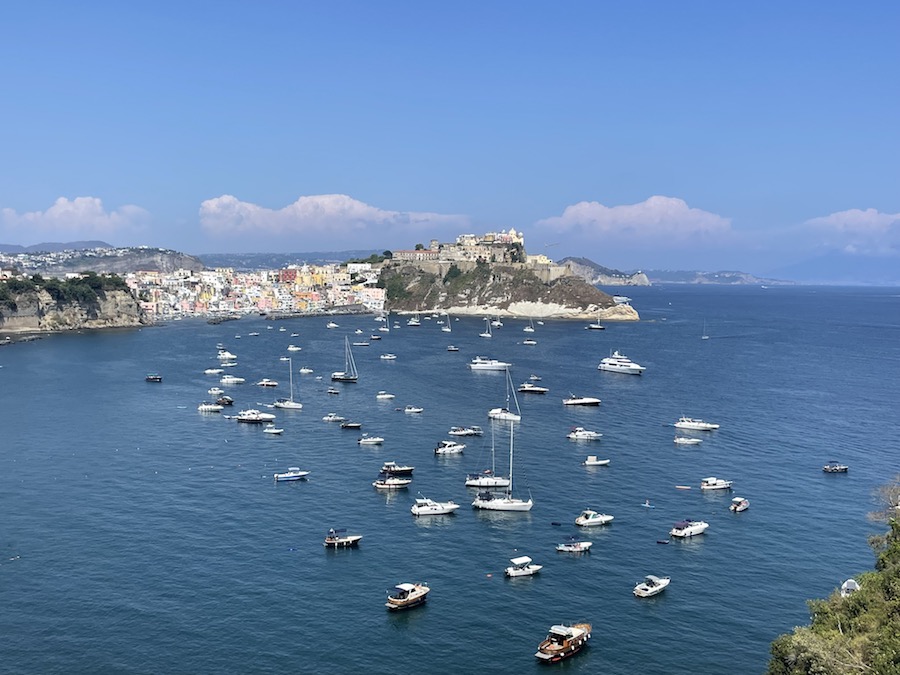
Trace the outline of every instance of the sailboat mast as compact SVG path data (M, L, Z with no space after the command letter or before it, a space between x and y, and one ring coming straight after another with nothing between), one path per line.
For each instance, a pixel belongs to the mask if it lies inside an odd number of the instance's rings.
M511 499L513 492L513 432L514 426L512 421L510 421L510 438L509 461L509 488L508 493Z

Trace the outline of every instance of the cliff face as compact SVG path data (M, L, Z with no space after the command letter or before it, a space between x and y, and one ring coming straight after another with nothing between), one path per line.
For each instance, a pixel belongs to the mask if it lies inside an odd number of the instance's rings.
M113 327L126 327L139 326L148 323L137 301L129 291L121 290L113 290L100 293L96 303L85 304L74 302L67 302L60 305L43 289L14 296L16 310L12 310L7 307L0 307L0 332L10 333L25 332L45 332Z
M630 306L616 304L611 297L575 276L566 276L546 282L526 266L493 264L468 266L446 263L430 266L427 270L412 264L391 263L382 268L381 283L387 289L387 307L394 311L440 311L460 315L515 317L622 320L640 320L637 312Z
M651 286L650 280L644 272L627 273L601 266L586 258L566 258L560 263L566 265L572 273L584 279L589 283L604 286Z

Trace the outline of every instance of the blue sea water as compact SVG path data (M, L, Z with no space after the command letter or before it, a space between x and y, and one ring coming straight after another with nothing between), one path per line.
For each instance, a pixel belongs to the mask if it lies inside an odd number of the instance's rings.
M536 346L522 346L524 321L509 320L486 341L480 318L454 320L449 336L431 319L418 328L402 326L354 352L361 379L327 395L329 372L343 369L343 338L364 339L379 326L369 317L341 317L335 330L318 317L269 322L257 317L215 325L192 319L145 329L57 335L0 349L0 671L18 673L153 673L398 672L455 673L473 666L485 672L528 673L542 670L532 655L551 623L589 621L594 625L590 649L559 666L567 672L644 673L749 673L764 671L771 639L809 620L805 599L829 595L843 580L873 565L866 538L880 529L867 520L875 489L899 473L900 293L895 289L661 287L627 289L643 321L590 332L579 322L547 322L535 331ZM489 430L487 409L505 404L505 375L470 371L465 364L477 354L510 360L515 384L540 373L547 396L519 395L524 418L515 427L515 491L536 501L527 514L472 511L463 475L489 464L490 434L472 439L461 457L435 457L432 449L452 425L477 424ZM248 383L224 388L236 399L235 412L288 394L287 344L304 347L293 355L295 389L303 411L276 411L282 436L195 409L218 379L202 372L215 365L219 341L240 357L234 373ZM385 591L403 581L425 581L433 588L426 606L404 613L386 612ZM384 495L370 486L385 459L416 465L411 489ZM672 423L682 414L720 423L698 446L675 446ZM464 504L453 516L414 519L408 509L417 494ZM596 364L616 348L648 368L642 377L599 372ZM363 423L363 431L386 437L384 446L358 447L357 433L320 420L331 410ZM674 521L703 518L711 527L702 537L661 545ZM321 541L330 526L365 535L356 550L325 551ZM639 601L630 590L646 574L671 576L671 586L657 598ZM509 558L525 554L545 567L538 576L508 580L502 574ZM612 525L578 533L572 521L584 507L614 514ZM587 556L557 553L553 547L574 533L595 543ZM702 494L699 481L710 474L735 481L732 493ZM271 474L298 465L312 472L306 482L274 484ZM604 433L600 443L572 442L565 435L576 424ZM600 408L566 408L560 400L571 393L601 397ZM848 475L824 475L820 466L832 459L851 465ZM508 428L497 426L498 464L506 466ZM734 515L726 507L734 494L750 499L750 510ZM582 467L588 453L612 459L608 467ZM252 385L264 376L281 382L275 392ZM421 416L397 411L408 403L425 407ZM151 370L164 376L161 385L143 382ZM397 394L393 401L375 401L381 388Z

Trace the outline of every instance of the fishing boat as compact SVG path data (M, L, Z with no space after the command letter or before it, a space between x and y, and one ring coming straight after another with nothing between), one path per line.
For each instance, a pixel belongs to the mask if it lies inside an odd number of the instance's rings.
M273 474L275 482L285 482L301 480L302 479L309 475L310 471L306 471L302 470L298 467L289 467L286 472L277 473Z
M589 552L593 542L587 541L579 541L576 536L571 536L569 541L561 543L556 546L556 550L559 552L578 553L585 553Z
M514 440L513 425L511 421L509 426L510 434L509 459L509 485L505 494L496 495L489 491L479 492L472 504L473 508L501 511L530 511L533 506L533 499L524 500L513 496L513 472Z
M647 575L644 580L636 585L632 591L635 596L644 598L654 596L662 592L670 584L670 577L659 577L652 575Z
M702 478L700 486L701 490L730 490L732 486L733 481L712 477Z
M414 470L415 466L403 465L398 464L394 461L385 461L381 469L381 472L399 476L408 476L412 474Z
M372 484L376 489L387 490L404 489L412 482L412 478L395 476L389 473L381 473L377 479Z
M343 371L336 371L331 374L331 380L334 381L354 383L358 381L358 373L351 349L349 338L345 337L345 367Z
M610 464L611 459L600 459L595 455L589 455L583 463L584 466L605 466Z
M535 657L544 662L554 663L574 655L586 645L591 636L591 623L579 623L571 626L563 625L552 625L547 636L539 645Z
M511 566L505 568L505 576L510 577L531 576L539 572L544 566L533 563L532 558L525 556L520 556L510 559Z
M395 586L395 592L388 595L385 605L388 609L394 611L413 608L426 602L430 588L426 585L422 583L402 583Z
M410 507L411 513L416 516L437 515L442 515L451 514L461 506L451 500L444 502L438 502L420 495L416 499L414 504Z
M326 548L345 548L358 546L359 542L362 538L362 535L352 534L348 534L345 528L336 529L331 527L326 535L323 544Z
M290 387L289 396L286 398L278 398L273 405L277 408L284 409L291 409L298 410L303 408L302 403L295 401L294 398L293 372L292 367L292 360L288 358L289 367Z

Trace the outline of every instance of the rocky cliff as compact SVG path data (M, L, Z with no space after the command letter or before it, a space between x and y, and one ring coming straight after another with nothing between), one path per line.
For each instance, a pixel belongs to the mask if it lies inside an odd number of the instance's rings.
M58 302L45 290L40 289L13 295L14 310L8 305L0 305L0 333L47 332L99 328L140 326L148 322L135 297L128 290L110 290L98 293L96 302Z
M644 272L628 273L602 266L586 258L576 258L570 257L561 260L559 264L566 265L572 273L584 279L589 283L602 286L650 286L651 282Z
M387 307L394 311L438 311L461 315L516 317L619 320L626 321L640 320L637 312L628 305L616 305L612 297L575 276L567 276L544 282L537 273L524 265L434 263L430 265L388 263L382 270L380 283L387 290Z

